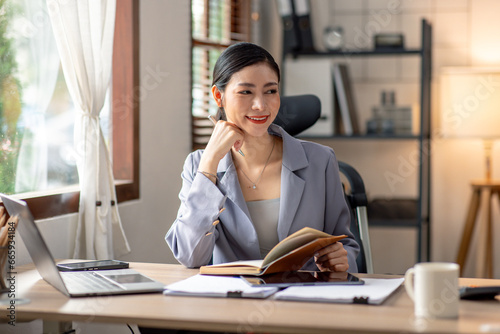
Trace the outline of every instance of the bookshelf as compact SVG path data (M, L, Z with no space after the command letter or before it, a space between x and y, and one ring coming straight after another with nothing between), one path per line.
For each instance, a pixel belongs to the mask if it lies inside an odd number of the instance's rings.
M336 145L346 141L391 141L412 141L418 144L419 157L417 195L410 203L407 199L400 201L394 200L387 205L402 205L415 214L410 218L373 217L368 216L369 226L376 226L407 228L417 229L417 241L416 258L417 262L430 260L430 223L431 204L430 200L431 156L431 62L432 28L429 22L423 18L421 22L421 47L417 49L348 50L321 52L309 51L291 51L283 54L282 71L282 77L286 75L285 57L292 57L296 59L305 58L323 58L368 57L387 56L420 57L419 88L419 123L418 133L405 135L397 134L364 134L344 135L336 134L329 136L302 137L309 140L336 140ZM370 215L370 202L368 207ZM409 208L413 203L414 207Z

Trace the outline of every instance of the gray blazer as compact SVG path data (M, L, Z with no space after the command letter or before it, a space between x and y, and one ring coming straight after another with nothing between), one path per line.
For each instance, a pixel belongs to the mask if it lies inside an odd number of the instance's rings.
M239 184L237 173L230 152L220 161L217 173L219 181L215 184L203 175L197 172L199 162L203 151L199 150L189 154L185 162L182 174L183 183L179 196L181 202L177 218L166 235L165 239L177 260L187 267L197 267L208 264L212 258L214 264L242 260L261 259L258 238ZM336 158L331 148L315 143L299 140L289 135L280 127L273 124L269 129L270 133L283 138L283 156L282 161L280 207L278 226L279 241L306 226L335 235L347 234L349 236L341 241L348 253L349 271L357 273L356 258L360 248L349 229L350 216L344 196ZM305 267L311 270L318 270L311 260Z

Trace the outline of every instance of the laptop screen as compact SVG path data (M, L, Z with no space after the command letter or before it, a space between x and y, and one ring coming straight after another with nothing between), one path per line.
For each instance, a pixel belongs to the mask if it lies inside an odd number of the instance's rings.
M0 195L6 209L11 216L18 216L19 222L17 228L32 259L40 275L48 282L56 288L66 294L68 294L66 287L60 275L53 258L37 226L36 225L33 217L27 206L26 202L1 194Z

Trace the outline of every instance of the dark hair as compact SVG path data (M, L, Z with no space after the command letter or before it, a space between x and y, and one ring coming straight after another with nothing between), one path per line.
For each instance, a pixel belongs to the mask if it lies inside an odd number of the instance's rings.
M242 42L230 46L221 53L214 66L212 86L215 85L223 93L233 74L248 66L254 65L260 63L266 63L274 70L278 77L278 83L280 80L280 70L278 65L270 53L266 50L258 45L246 42ZM224 109L219 107L218 119L226 119Z

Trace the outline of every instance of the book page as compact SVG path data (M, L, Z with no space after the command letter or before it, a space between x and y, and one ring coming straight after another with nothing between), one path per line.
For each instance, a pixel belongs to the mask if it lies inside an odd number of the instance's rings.
M271 249L264 259L262 263L262 267L266 266L282 256L307 243L318 238L325 237L332 237L327 233L309 227L305 227L284 239Z
M226 275L239 275L248 274L252 275L260 273L261 269L262 260L244 260L242 261L237 261L226 263L212 265L202 266L200 268L200 274Z
M317 238L303 245L296 248L270 263L263 268L262 274L266 274L279 272L300 270L305 265L307 261L313 257L315 253L321 249L346 237L346 235L342 235L340 236L331 236L323 238Z
M219 264L215 264L210 266L211 267L250 267L261 268L261 267L263 260L240 260L242 261L237 261Z

